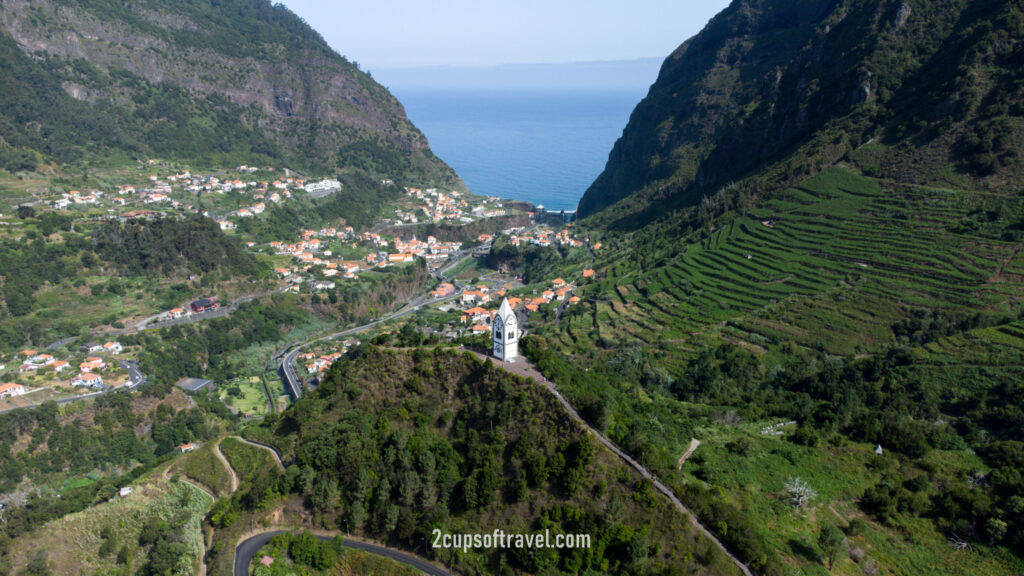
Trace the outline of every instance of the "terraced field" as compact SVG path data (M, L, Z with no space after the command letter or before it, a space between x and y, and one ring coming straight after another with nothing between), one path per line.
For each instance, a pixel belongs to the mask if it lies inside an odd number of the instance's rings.
M684 339L696 332L728 325L730 335L755 345L771 339L789 339L805 345L840 353L870 352L892 341L890 325L910 308L955 311L966 309L992 310L1011 306L1013 297L1020 295L1024 276L1019 243L1001 240L989 231L971 231L962 224L975 218L981 207L970 204L961 192L886 184L844 169L834 168L790 189L764 207L721 226L699 243L690 245L682 255L655 268L616 277L613 267L602 292L615 298L598 302L590 315L570 317L563 337L576 346L604 338L651 343L661 340Z

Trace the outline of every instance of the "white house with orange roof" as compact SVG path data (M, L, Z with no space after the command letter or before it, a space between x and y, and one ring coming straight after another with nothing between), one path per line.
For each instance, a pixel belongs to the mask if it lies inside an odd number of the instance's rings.
M80 371L84 373L105 369L107 366L104 360L98 357L88 357L85 362L80 363Z
M24 386L16 383L5 383L0 385L0 398L10 397L23 395L25 392Z
M190 311L182 308L173 308L165 314L166 318L171 319L177 319L187 317L192 313Z
M98 374L90 372L86 373L82 373L71 381L71 385L74 386L99 387L103 385L103 378Z

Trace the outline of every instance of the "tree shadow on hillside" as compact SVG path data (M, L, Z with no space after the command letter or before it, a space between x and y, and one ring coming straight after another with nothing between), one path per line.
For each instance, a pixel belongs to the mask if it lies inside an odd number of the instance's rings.
M791 538L787 543L789 547L794 554L803 558L811 562L820 562L821 560L819 553L814 547L798 540Z

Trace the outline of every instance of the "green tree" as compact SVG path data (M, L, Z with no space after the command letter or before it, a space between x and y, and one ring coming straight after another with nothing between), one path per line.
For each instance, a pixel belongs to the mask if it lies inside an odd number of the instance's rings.
M985 524L985 530L989 537L990 541L993 545L999 543L1006 536L1008 525L1004 520L993 517L987 520Z
M845 543L845 537L842 531L834 525L828 524L822 528L819 534L818 541L819 546L825 554L828 560L828 569L832 570L836 557L843 551Z

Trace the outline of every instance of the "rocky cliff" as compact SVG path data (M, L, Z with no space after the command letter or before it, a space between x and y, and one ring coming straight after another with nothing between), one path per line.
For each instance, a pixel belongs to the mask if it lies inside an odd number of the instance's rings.
M1022 87L1024 20L1019 3L915 0L808 0L794 3L777 0L737 0L667 58L647 97L637 106L622 136L611 151L606 168L579 203L580 216L590 216L618 202L616 213L643 222L673 207L691 204L745 179L773 172L772 177L747 185L747 191L758 196L840 161L862 161L881 176L917 182L934 182L955 173L971 181L972 188L1004 189L1020 172L1020 139L1014 136L1023 125ZM869 142L887 148L870 159L858 158L856 151Z
M0 134L9 145L33 149L62 162L94 151L97 144L106 149L187 157L258 155L322 169L354 167L373 172L415 171L455 179L451 170L433 156L423 135L409 122L400 103L367 74L328 47L320 36L284 7L265 0L197 1L181 2L86 0L1 0L0 13L0 76L16 95L3 106ZM38 131L48 129L66 141L57 145L41 141ZM41 100L48 101L52 115L37 106Z

